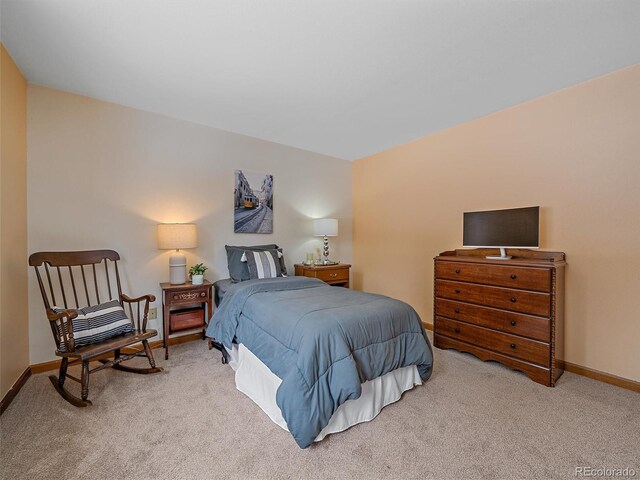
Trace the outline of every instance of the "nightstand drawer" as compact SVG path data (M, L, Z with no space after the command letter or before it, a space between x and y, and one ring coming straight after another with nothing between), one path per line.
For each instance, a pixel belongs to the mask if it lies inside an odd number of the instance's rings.
M545 293L531 292L512 289L436 279L435 296L439 297L503 309L546 317L550 316L550 295Z
M170 332L174 332L182 330L197 328L205 326L204 315L204 308L193 308L182 310L172 311L170 314Z
M187 304L195 302L202 302L207 300L208 296L208 289L194 289L192 290L187 290L172 292L169 294L170 300L172 305L181 304Z
M319 265L313 265L295 264L295 275L316 278L334 286L340 286L349 287L349 270L352 265L346 264L341 264L325 266Z
M510 265L506 266L496 265L481 265L472 263L437 261L435 271L436 277L450 280L480 283L511 288L549 292L551 283L550 273L549 269L519 267Z
M326 282L349 280L349 268L340 268L342 269L337 269L315 270L315 277Z

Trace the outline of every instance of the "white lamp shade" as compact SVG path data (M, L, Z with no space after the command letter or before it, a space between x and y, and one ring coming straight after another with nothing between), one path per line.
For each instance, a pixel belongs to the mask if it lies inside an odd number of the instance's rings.
M313 222L313 236L338 236L338 219L324 218L326 219L315 219Z
M158 238L158 249L185 249L197 247L197 239L196 224L187 224L175 223L173 224L158 224L157 228Z

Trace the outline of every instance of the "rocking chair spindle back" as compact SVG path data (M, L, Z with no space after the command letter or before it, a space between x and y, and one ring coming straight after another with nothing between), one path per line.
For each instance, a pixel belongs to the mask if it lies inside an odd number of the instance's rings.
M57 391L68 401L77 406L86 406L91 404L88 398L89 374L107 367L137 373L155 373L163 370L156 367L147 339L157 335L157 330L147 329L147 318L150 303L155 301L155 296L149 295L133 298L123 294L118 268L119 254L112 250L94 250L69 252L38 252L29 256L29 264L34 267L39 287L56 346L56 355L62 357L59 377L49 377ZM116 299L124 309L132 325L133 332L76 349L73 334L73 320L78 314L77 309L102 303ZM63 388L66 377L81 383L81 400ZM129 367L121 364L137 356L146 356L150 364L150 368ZM67 374L67 366L82 363L81 380ZM141 342L143 349L124 355L120 349ZM90 370L88 363L93 360L99 360L103 364ZM102 358L108 353L113 353L113 360Z

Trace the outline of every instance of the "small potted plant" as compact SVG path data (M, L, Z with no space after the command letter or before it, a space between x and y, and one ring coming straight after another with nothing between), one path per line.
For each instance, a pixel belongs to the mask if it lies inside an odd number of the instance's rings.
M200 263L190 267L189 272L193 285L203 285L204 275L205 271L209 268L202 263Z

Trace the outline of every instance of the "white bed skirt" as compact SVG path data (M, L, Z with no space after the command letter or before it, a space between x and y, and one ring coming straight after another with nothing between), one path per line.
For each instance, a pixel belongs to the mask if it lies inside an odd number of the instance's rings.
M362 383L362 395L357 400L350 400L341 405L332 416L327 426L320 432L314 441L319 441L329 434L339 432L359 423L370 421L378 415L384 406L395 402L400 399L403 392L423 383L415 365L397 369L373 380ZM235 377L237 389L249 397L279 426L288 431L286 423L276 402L276 392L282 380L271 372L268 367L247 348L242 344L238 345L234 344L232 350L228 351L230 355L229 364L236 373Z

